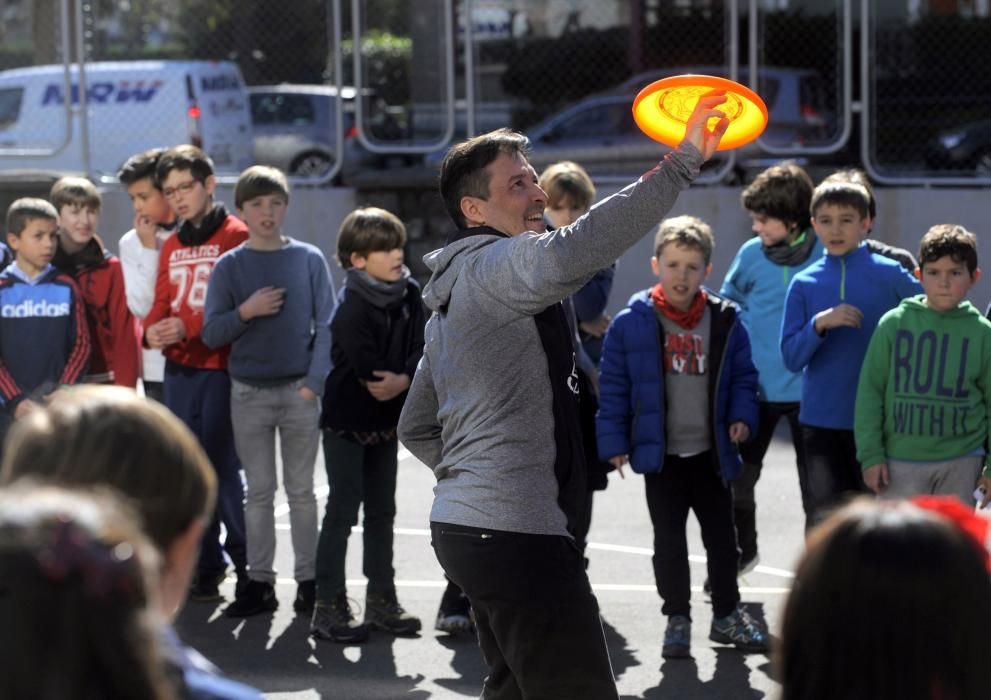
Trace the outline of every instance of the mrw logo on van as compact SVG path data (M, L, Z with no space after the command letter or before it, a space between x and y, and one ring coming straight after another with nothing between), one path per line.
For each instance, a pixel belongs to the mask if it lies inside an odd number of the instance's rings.
M93 82L88 85L86 91L87 102L100 104L121 103L146 103L153 99L156 94L164 83L160 80L147 82L142 80L135 81L122 80L115 82ZM46 86L42 99L42 106L55 105L61 106L65 104L63 85L59 83L51 83ZM71 84L71 98L73 104L79 104L79 84Z

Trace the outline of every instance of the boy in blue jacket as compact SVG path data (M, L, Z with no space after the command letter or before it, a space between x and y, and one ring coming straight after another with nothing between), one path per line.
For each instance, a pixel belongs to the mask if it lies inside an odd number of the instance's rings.
M793 163L781 163L764 170L742 192L741 203L751 218L754 237L741 246L720 289L720 294L740 305L739 315L750 335L753 360L759 375L759 429L754 437L741 447L743 466L740 476L733 484L734 518L741 555L740 573L752 570L759 561L756 522L755 486L760 476L763 460L780 419L787 419L794 445L800 490L807 529L811 524L811 514L808 508L804 450L798 417L801 394L801 374L786 369L781 359L779 338L785 294L792 277L821 258L823 250L811 226L809 208L814 185L805 170Z
M816 263L794 277L788 289L781 331L781 351L785 367L794 372L804 371L800 415L806 454L809 505L816 522L846 494L866 491L856 453L854 434L854 407L859 374L871 336L881 316L906 298L923 292L917 280L896 261L871 252L863 243L870 229L869 194L863 186L854 182L826 181L814 190L810 206L812 223L826 254Z
M739 321L735 305L701 286L709 271L714 239L709 225L694 217L685 216L664 220L655 239L655 254L650 263L660 283L634 296L626 309L616 316L606 336L601 363L600 408L596 421L599 455L620 470L628 458L635 472L645 474L646 498L654 530L654 569L657 588L663 602L662 613L669 617L661 654L666 658L690 657L690 576L685 525L689 509L694 511L701 527L712 591L713 618L709 639L748 651L767 651L767 633L741 608L737 579L738 556L729 483L739 475L742 466L737 447L756 431L758 419L757 371L751 362L749 335Z

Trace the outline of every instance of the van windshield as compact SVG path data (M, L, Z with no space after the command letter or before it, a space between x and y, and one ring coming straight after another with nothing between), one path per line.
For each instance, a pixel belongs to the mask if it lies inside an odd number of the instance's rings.
M24 88L0 88L0 129L5 129L16 123L18 119L23 97Z

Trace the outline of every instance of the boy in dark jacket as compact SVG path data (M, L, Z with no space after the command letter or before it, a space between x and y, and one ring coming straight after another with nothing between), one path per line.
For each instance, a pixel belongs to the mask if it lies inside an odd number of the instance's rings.
M58 270L73 277L79 286L86 305L88 324L92 345L89 373L83 380L90 383L114 384L131 388L136 388L140 364L138 333L136 322L127 304L122 266L119 259L106 250L96 234L102 199L93 183L83 178L70 176L59 179L52 187L49 198L59 214L59 240L53 263Z
M59 385L74 384L80 381L88 366L90 343L84 303L73 278L56 270L51 263L57 246L57 212L47 201L33 198L21 198L12 203L6 217L6 241L17 257L0 274L0 445L13 420L21 418L39 407Z
M661 654L666 658L690 657L690 574L685 526L689 508L697 514L706 550L714 616L708 638L749 651L767 651L768 636L739 604L740 597L736 579L738 560L729 483L739 475L742 466L737 447L756 431L758 416L757 372L751 361L749 338L734 305L700 286L709 272L714 239L710 227L696 217L683 216L663 221L656 237L652 268L660 282L651 289L638 293L612 323L605 340L601 364L600 409L597 418L598 454L620 470L628 458L634 471L645 474L646 497L654 529L654 567L657 589L663 601L662 613L669 617Z
M425 322L419 288L402 262L406 228L394 214L376 207L354 210L342 223L337 244L338 259L348 276L331 324L332 367L323 396L323 447L330 491L318 544L316 568L316 604L310 630L315 637L342 642L364 642L371 626L397 635L415 634L422 627L419 619L407 613L397 601L392 560L398 449L397 426L406 394L423 351ZM345 562L348 536L364 503L364 573L368 580L364 623L357 623L350 610L345 587Z

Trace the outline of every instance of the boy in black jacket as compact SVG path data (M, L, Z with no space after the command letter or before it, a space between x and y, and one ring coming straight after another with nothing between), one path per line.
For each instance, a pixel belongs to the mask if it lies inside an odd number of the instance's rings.
M420 620L406 612L397 602L392 564L398 443L396 428L408 388L423 351L425 321L419 288L403 264L404 226L396 216L379 208L356 209L343 221L338 237L337 256L348 276L331 324L332 366L323 397L323 447L330 491L318 544L316 568L316 603L310 629L313 636L340 642L364 642L371 626L396 634L415 634L421 627ZM349 609L345 587L345 562L347 541L362 502L364 506L363 569L368 582L364 623L357 623Z

